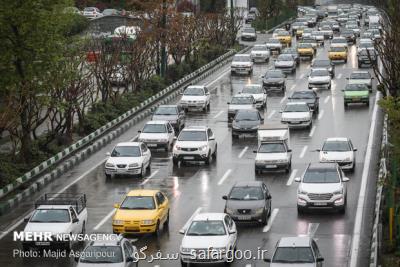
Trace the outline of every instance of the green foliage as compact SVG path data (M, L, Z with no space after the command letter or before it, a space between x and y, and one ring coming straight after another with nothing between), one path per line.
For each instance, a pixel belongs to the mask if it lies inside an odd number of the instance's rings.
M397 158L399 158L400 154L400 97L395 97L397 98L391 97L390 96L379 101L379 104L383 109L388 116L389 124L390 143L393 144L392 148L394 153Z
M286 20L288 19L296 16L296 12L292 9L285 7L285 9L284 7L279 15L266 20L262 17L258 17L255 21L252 22L252 27L253 27L258 31L267 30L272 28L282 23Z
M142 85L143 88L147 91L147 90L151 91L152 94L155 94L165 88L166 86L165 80L161 77L157 75L153 75L155 76L150 77L150 79L146 80Z

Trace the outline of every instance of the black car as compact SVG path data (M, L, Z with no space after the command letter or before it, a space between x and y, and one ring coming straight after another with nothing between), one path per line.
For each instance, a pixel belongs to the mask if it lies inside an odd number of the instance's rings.
M232 137L236 137L240 135L241 134L247 134L245 133L253 134L257 133L257 131L260 125L263 124L264 120L260 114L258 110L252 109L248 110L238 110L232 122Z
M288 98L290 101L299 102L306 102L310 108L314 113L319 113L319 97L315 91L311 90L305 90L301 91L296 91Z
M245 23L248 24L253 22L256 18L256 14L254 13L248 13L245 19Z
M176 133L178 134L181 129L185 126L185 112L183 108L181 106L177 105L160 105L153 114L152 119L153 120L160 120L169 121L170 123L174 128Z
M353 44L355 44L357 39L353 31L349 29L343 29L340 35L340 36L345 38L346 39L348 43Z
M335 66L331 61L330 59L314 59L311 64L311 68L324 68L328 69L329 72L331 76L331 78L334 78L335 76Z
M272 91L276 91L280 92L284 94L286 90L286 80L285 82L286 75L281 71L283 70L277 70L273 69L275 70L269 70L262 76L263 80L263 88L267 91L265 92Z
M299 65L300 61L300 57L298 52L296 48L286 48L280 53L283 54L288 54L292 55L296 62L296 65Z

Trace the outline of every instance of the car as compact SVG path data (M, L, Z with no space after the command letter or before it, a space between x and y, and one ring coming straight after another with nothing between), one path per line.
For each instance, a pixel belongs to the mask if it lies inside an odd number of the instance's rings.
M252 74L253 70L253 62L251 58L250 54L235 54L231 63L231 74L246 74L248 75Z
M244 110L243 109L237 111L232 121L232 136L233 138L237 137L241 134L255 134L257 131L260 125L264 123L264 119L261 115L259 111L254 109Z
M298 53L296 48L294 47L290 47L283 49L281 53L282 54L288 54L292 55L296 63L296 65L299 65L300 63L300 57Z
M285 82L286 75L281 71L283 70L269 70L262 76L263 82L262 80L263 87L266 91L267 93L270 91L277 91L282 93L283 95L286 91L286 80Z
M94 7L85 7L83 11L83 16L89 19L93 19L95 18L102 17L103 15L98 8Z
M112 219L112 228L114 234L143 234L152 233L156 235L160 235L163 226L167 227L169 223L169 216L170 210L169 201L166 195L159 190L155 189L136 189L128 192L121 203L117 203L113 206L116 210Z
M304 43L310 43L312 46L314 50L314 54L316 54L316 50L318 46L318 44L316 40L314 39L316 38L308 37L303 37L301 42Z
M370 102L369 97L369 89L367 85L363 84L347 84L345 88L342 90L344 93L344 107L346 107L351 103L365 103L368 107Z
M118 235L116 239L98 240L92 241L85 247L80 256L76 258L77 263L77 267L109 266L111 263L113 267L138 267L138 261L139 261L137 248L127 239L122 236L123 235Z
M343 47L338 46L340 47L330 47L329 51L328 52L328 57L331 61L336 60L343 60L346 64L347 62L347 56L348 58L347 50L346 48L342 46Z
M282 45L289 46L287 47L291 46L292 41L292 37L290 33L287 31L279 31L276 36L278 39L282 44Z
M211 99L210 94L207 87L206 86L196 85L190 85L185 89L179 102L179 105L186 111L193 109L201 110L205 112L210 109L210 103Z
M308 26L306 25L309 23L305 22L301 22L297 21L292 24L292 35L296 35L297 37L297 31L299 31L299 36L301 32L302 35L303 28Z
M334 138L327 138L324 142L322 148L317 150L319 153L319 161L322 163L338 163L342 170L347 170L354 171L355 167L356 157L355 153L357 150L353 145L351 140L348 138L336 137Z
M232 122L232 121L235 116L237 111L245 109L243 110L255 109L256 107L256 101L252 94L237 94L232 97L231 101L227 103L228 105L228 122Z
M185 126L185 121L186 117L184 109L179 105L161 105L157 107L152 116L152 120L165 120L169 122L174 129L176 134Z
M346 48L347 51L348 47L348 44L346 38L342 37L334 37L331 41L330 47L332 48L333 47L342 47Z
M349 29L353 31L357 38L358 37L360 36L360 29L357 24L347 24L346 27L346 29Z
M263 260L270 263L269 267L286 267L294 266L315 267L321 267L324 260L321 254L317 244L313 238L309 236L298 236L294 237L283 237L278 241L272 254L272 258L267 258Z
M245 18L245 23L248 24L252 23L256 18L256 14L252 13L248 13Z
M311 36L313 38L321 45L324 46L325 42L325 37L323 32L321 31L312 31Z
M184 235L180 247L180 258L182 266L186 266L191 263L226 263L232 260L232 253L235 251L237 242L237 231L236 224L228 214L222 213L199 213L190 221L190 225L180 230L180 233Z
M366 84L369 89L369 91L372 91L372 80L374 79L368 71L353 71L348 79L348 83L351 84Z
M151 156L151 152L143 142L125 142L121 143L118 143L113 149L111 153L106 153L107 159L105 163L105 177L110 178L116 175L139 175L140 177L144 177L146 173L146 170L150 170Z
M318 59L314 59L311 64L311 68L326 68L329 72L332 79L335 77L335 66L331 61L330 59L325 59L322 58Z
M252 95L255 100L255 107L258 108L265 109L267 106L267 95L265 91L262 87L262 85L256 84L246 84L242 89L240 93L243 94Z
M250 14L254 14L258 16L260 14L257 8L255 7L251 7L248 12Z
M267 40L265 44L270 51L273 52L275 51L279 53L278 54L280 53L282 49L282 45L279 39L277 38L271 38Z
M280 32L283 32L287 30L283 28L277 28L273 31L272 36L272 38L277 38Z
M291 128L306 128L304 127L311 129L312 125L312 112L310 108L306 102L287 102L281 113L281 123L286 124Z
M278 69L285 73L294 73L296 70L296 63L294 57L290 54L282 54L278 56L274 63L275 70L276 69Z
M342 14L338 16L337 21L341 24L339 25L343 25L346 24L349 18L347 14Z
M244 27L241 33L241 40L244 41L256 41L257 39L257 34L255 29L250 27Z
M116 16L120 14L118 10L114 9L104 9L102 13L103 16Z
M270 52L267 46L266 45L258 44L256 45L254 45L250 53L250 56L253 62L268 62L270 58Z
M357 53L358 53L362 50L364 50L368 49L373 50L375 49L373 41L370 39L360 39L357 49Z
M373 40L374 36L374 35L373 33L368 31L365 31L360 34L360 38L364 39L368 39Z
M307 57L311 60L314 56L314 49L312 45L313 44L307 43L299 43L297 46L297 50L301 58L302 57Z
M332 39L333 37L333 31L331 27L332 26L326 25L325 25L319 28L320 33L321 31L324 35L325 39Z
M310 108L312 112L317 113L319 113L319 97L315 91L311 90L300 90L302 91L297 91L293 92L291 96L289 97L288 98L289 101L296 102L306 102Z
M260 181L244 181L242 182L237 182L230 190L228 194L222 197L226 201L225 204L224 213L229 214L234 221L253 222L257 222L266 225L271 214L272 197L265 183Z
M344 37L347 41L349 43L354 45L355 44L356 44L357 37L356 36L352 30L350 29L343 29L340 35L340 37Z
M379 41L382 37L380 31L377 29L368 29L367 32L369 32L371 35L371 39L375 41Z
M217 143L212 129L206 126L191 126L183 128L176 140L173 150L173 163L175 167L179 162L194 161L203 161L207 166L211 163L214 158L215 161L217 154Z
M311 28L304 28L303 31L301 38L303 40L305 38L311 38L311 36L313 29Z
M330 90L331 88L331 76L327 68L312 68L308 78L308 88L311 89L315 88L326 89Z
M373 66L371 65L377 64L378 56L378 55L377 51L373 48L374 49L364 49L360 51L357 53L358 67L360 68L366 65L369 66Z
M168 152L173 143L174 139L175 133L174 129L168 121L156 121L152 120L147 122L144 126L139 132L138 141L142 142L146 144L148 148L164 148L166 152Z
M345 184L350 179L346 177L340 167L337 163L310 163L304 173L302 177L296 177L294 181L299 183L297 194L297 206L298 214L302 214L307 209L331 209L339 211L341 213L345 213L347 200L347 189Z
M298 40L302 38L304 30L308 28L308 26L306 25L307 26L302 26L298 27L295 34L296 38L296 40ZM308 24L306 22L304 23Z

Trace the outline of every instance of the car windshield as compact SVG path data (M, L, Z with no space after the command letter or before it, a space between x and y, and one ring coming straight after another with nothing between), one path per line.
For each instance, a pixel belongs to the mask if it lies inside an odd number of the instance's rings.
M317 36L321 36L324 34L322 32L318 31L314 31L313 30L312 35Z
M267 51L268 50L266 46L254 46L252 50L253 51Z
M305 183L338 183L340 182L340 178L338 173L336 169L320 168L311 168L313 169L308 169L304 175L302 182Z
M276 34L279 36L290 36L290 33L287 31L280 31Z
M146 124L143 129L142 132L143 133L166 133L167 131L167 130L164 124Z
M223 221L217 220L209 220L205 221L193 221L190 226L187 232L188 237L189 236L219 236L226 235L226 232Z
M63 223L70 222L70 215L68 210L66 209L36 209L29 222L42 223Z
M312 70L312 72L310 74L311 77L325 76L329 76L329 71L325 69L318 69L316 70Z
M343 47L331 47L330 50L330 52L344 52L347 50Z
M174 107L158 107L154 114L157 115L176 115L177 113L177 109Z
M353 31L349 30L343 30L341 34L344 35L353 35L354 34Z
M312 44L310 43L300 43L296 46L299 48L312 48Z
M297 91L299 92L294 92L292 96L290 97L293 99L314 99L315 97L314 93L309 91Z
M258 151L258 153L285 153L286 151L285 147L283 143L262 143L259 148Z
M284 78L284 74L282 72L276 71L269 71L271 72L267 72L265 75L265 78Z
M284 111L285 112L309 112L309 109L307 104L289 104L291 105L286 105Z
M355 72L350 75L350 79L369 79L371 78L369 73L367 72Z
M255 33L255 29L253 28L245 28L244 27L243 32L248 33Z
M250 56L244 55L235 55L233 59L234 62L249 62L251 61Z
M315 60L312 65L312 67L331 67L331 63L330 60Z
M350 146L348 142L346 141L326 141L323 146L322 149L322 151L339 151L343 152L346 151L350 151Z
M289 54L282 54L278 56L277 61L293 61L293 57Z
M344 39L342 38L341 38L334 38L333 40L332 38L331 44L344 44L348 42Z
M231 104L236 104L249 105L253 104L253 98L249 97L233 97L231 101Z
M204 131L190 131L186 130L181 132L178 138L179 141L207 141L206 132Z
M347 84L345 88L345 91L367 91L370 89L364 84Z
M247 85L242 89L242 93L253 94L262 94L263 92L263 90L261 86L249 85Z
M315 262L314 257L312 251L310 247L278 247L275 252L272 261L274 263L313 263Z
M155 209L155 205L154 200L152 196L127 196L124 200L120 206L120 209L139 210L153 210Z
M105 246L90 246L85 249L80 258L79 262L84 263L105 264L110 263L119 263L123 262L123 258L122 251L120 246L107 246L103 245Z
M229 195L229 199L232 200L260 200L264 199L263 194L261 187L249 186L246 186L242 187L233 187Z
M203 96L204 94L204 90L203 88L195 87L189 87L184 91L184 95L197 96Z
M258 121L259 119L259 118L256 112L246 111L239 111L236 113L235 120L238 121Z
M374 47L374 46L372 42L360 42L359 47L361 48L365 48Z
M140 157L141 155L139 146L118 146L116 147L115 147L111 154L111 157Z

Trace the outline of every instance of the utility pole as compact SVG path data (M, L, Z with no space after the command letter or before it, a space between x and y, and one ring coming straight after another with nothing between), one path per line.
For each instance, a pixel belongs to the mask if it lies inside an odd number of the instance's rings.
M160 73L161 77L165 77L166 74L167 60L166 46L165 42L166 22L167 17L166 10L167 12L166 0L163 0L162 7L162 17L161 26L162 30L161 37L161 64Z

